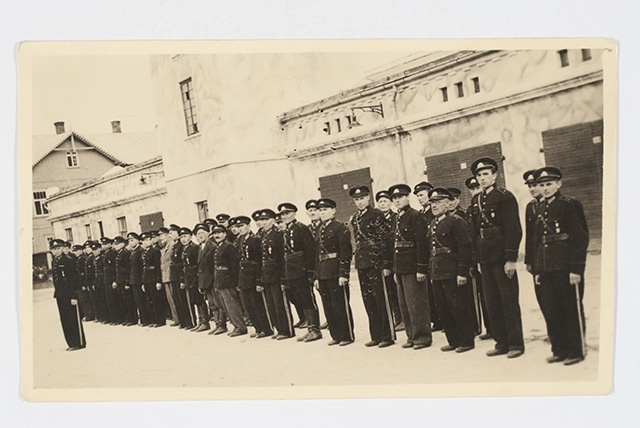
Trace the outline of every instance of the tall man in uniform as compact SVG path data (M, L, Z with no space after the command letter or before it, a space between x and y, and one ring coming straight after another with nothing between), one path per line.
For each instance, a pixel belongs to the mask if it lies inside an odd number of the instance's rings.
M54 297L57 303L61 323L65 339L68 345L67 351L75 351L86 347L86 341L82 325L80 310L78 306L79 277L76 265L76 260L70 256L63 253L64 241L60 239L53 239L50 243L50 249L53 256L52 269L54 290Z
M141 236L134 232L128 232L127 237L129 242L130 258L130 273L129 284L133 292L134 300L141 326L148 326L151 322L149 309L146 296L143 291L142 284L143 263L142 258L143 249L140 245Z
M483 288L485 301L490 321L491 333L496 343L495 348L487 352L488 357L507 354L508 358L517 358L524 353L524 345L519 297L519 287L516 269L516 263L519 245L522 238L522 230L519 217L517 201L511 192L496 185L498 165L492 158L484 157L474 161L471 166L472 172L483 189L482 192L473 197L471 211L472 238L483 277Z
M388 253L385 257L393 261L393 247L395 239L393 232L393 227L395 224L397 214L390 208L393 204L391 196L387 190L380 190L375 196L377 207L383 214L386 224L388 232L386 238ZM388 296L389 301L393 315L394 327L396 332L404 330L404 326L398 300L397 288L394 277L393 270L393 263L389 269L383 269L383 280L387 288Z
M320 227L321 229L322 222L319 217L318 208L317 204L319 204L317 200L312 199L305 202L305 207L308 216L310 220L308 227L317 243L318 239L318 234ZM294 325L296 327L304 328L308 325L304 319L304 313L298 310L298 314L301 320L298 324ZM327 329L329 324L325 321L320 327L322 329ZM315 292L312 292L313 298L317 307L317 302ZM292 301L297 310L297 307L294 300L292 298Z
M95 313L92 302L92 298L90 289L93 284L93 269L86 266L92 262L91 240L86 240L83 245L83 252L82 256L78 258L77 266L80 276L80 284L81 288L79 294L80 306L85 317L85 321L95 321ZM91 273L89 278L87 278L87 272Z
M158 327L166 325L165 309L164 306L162 283L161 258L160 251L153 244L152 232L146 232L141 234L143 251L142 256L143 267L142 274L142 285L144 293L146 297L149 310L149 323L151 327Z
M398 211L396 222L393 229L395 238L394 245L394 269L400 307L408 341L401 346L405 348L423 349L432 345L432 338L429 299L427 289L428 267L429 259L427 237L427 226L424 215L409 206L410 187L404 184L399 184L391 187L389 192Z
M286 226L283 235L284 260L284 274L285 286L289 288L303 309L308 326L307 341L316 340L322 337L319 326L319 312L313 294L311 286L313 280L316 255L315 242L311 233L307 227L296 220L297 207L291 203L282 203L277 207Z
M181 286L181 278L183 275L183 262L182 255L184 250L184 246L179 237L180 226L172 223L169 228L168 236L168 240L173 242L170 256L169 279L180 329L189 329L193 327L185 288Z
M328 198L321 198L317 204L320 218L322 222L318 233L314 287L319 290L321 296L330 334L332 339L328 344L329 346L336 345L345 346L351 344L355 339L353 324L353 317L349 301L350 297L349 280L352 249L350 232L344 224L335 220L336 202ZM307 336L304 341L316 340L315 336Z
M451 202L454 198L449 189L441 188L436 188L430 191L431 208L434 216L429 226L428 238L430 253L430 274L437 306L448 343L440 349L444 352L455 351L459 353L465 352L474 348L474 320L473 308L469 303L467 290L469 286L467 282L469 270L471 241L469 227L465 220L450 210Z
M121 323L121 304L118 293L112 286L116 278L116 266L117 252L113 247L113 240L107 237L102 237L100 241L103 247L104 264L103 277L105 292L105 299L107 308L108 322L111 325L115 325Z
M172 224L172 228L176 230L171 235L169 229L162 227L158 229L158 245L160 249L160 258L162 283L166 296L166 301L169 307L172 323L169 325L173 327L180 326L180 320L177 305L177 296L174 284L171 280L171 272L173 249L176 244L178 227Z
M421 208L420 212L424 217L426 224L428 225L434 217L429 202L429 193L434 187L429 183L424 181L415 185L413 193L415 194L422 208ZM428 293L430 309L430 318L433 325L433 331L438 331L442 329L435 302L432 289L431 282L428 277L426 281Z
M108 315L105 292L104 269L105 262L101 244L97 241L94 241L91 246L94 256L93 267L94 265L94 300L97 320L101 323L107 323Z
M200 329L201 331L210 330L209 319L209 312L203 295L198 288L198 272L199 246L192 241L192 231L188 228L182 227L179 232L180 241L184 248L182 254L182 262L183 272L180 278L180 289L185 291L189 313L189 318L184 327L194 331Z
M383 276L383 270L391 274L392 261L390 255L388 238L390 227L381 211L370 206L370 190L366 185L350 188L350 195L353 199L358 211L352 215L350 221L356 245L355 254L355 268L357 269L361 292L369 323L369 329L371 340L364 344L368 347L377 346L382 348L392 345L396 339L394 322L389 302L387 289Z
M117 313L117 322L123 325L130 326L138 324L138 319L133 292L130 282L131 273L130 275L131 251L126 247L127 240L119 235L114 238L114 248L117 253L116 257L115 278L111 288L119 295L119 301L121 305Z
M560 193L562 175L559 169L548 166L535 171L535 178L544 199L539 222L536 228L536 295L546 322L553 355L546 360L550 363L563 361L565 365L573 365L585 359L585 344L584 340L585 322L582 300L584 293L584 275L589 237L589 232L582 205L578 200L571 198Z
M198 272L198 291L203 294L208 304L210 317L207 315L207 321L211 318L216 325L216 328L210 331L210 334L222 334L228 331L226 326L227 318L220 295L214 287L214 277L215 273L214 256L216 245L213 240L209 240L209 229L203 224L198 224L193 228L199 245L198 262L197 260ZM198 332L209 330L209 322L200 324L199 328L194 331Z
M263 222L261 237L261 269L260 284L256 286L258 291L262 292L267 302L267 312L277 333L271 338L281 340L295 336L290 306L282 280L284 273L284 262L283 233L275 227L276 212L268 208L261 210L259 217Z
M541 213L543 198L535 178L536 169L524 172L523 177L524 181L533 199L527 205L525 209L525 256L524 261L528 272L535 276L534 269L537 248L536 241L536 226L539 220L538 216Z

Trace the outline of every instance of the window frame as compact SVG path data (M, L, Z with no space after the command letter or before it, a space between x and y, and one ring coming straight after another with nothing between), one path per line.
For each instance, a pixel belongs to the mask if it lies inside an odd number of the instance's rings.
M75 150L67 150L65 155L67 168L69 169L78 168L80 167L79 160L78 152Z
M474 93L480 93L480 81L478 76L471 78L472 83L473 81Z
M121 237L126 238L128 231L128 227L126 219L126 215L121 217L117 217L116 220L118 227L118 232ZM123 227L122 227L124 224L124 230Z
M199 134L200 130L198 126L197 115L192 78L190 77L179 83L184 116L185 116L185 122L187 135L188 137Z
M445 87L441 87L440 90L442 97L442 102L445 103L449 101L448 93L448 89L445 85Z
M560 63L562 68L567 67L570 65L569 57L567 49L563 49L557 51L560 57Z
M457 97L459 98L463 98L464 96L464 87L463 82L457 82L455 84L457 92Z
M87 240L92 240L93 238L92 230L91 225L92 224L88 223L84 225L85 229L85 233L87 238Z
M64 228L67 241L72 242L74 242L73 235L73 229L72 227Z
M46 203L46 191L33 191L33 201L34 217L47 217L50 213ZM42 198L36 198L36 194L41 194ZM42 211L39 215L38 210Z
M208 218L209 214L208 205L208 201L206 200L202 200L204 201L199 201L195 203L196 205L199 221L199 222L203 222L204 220Z

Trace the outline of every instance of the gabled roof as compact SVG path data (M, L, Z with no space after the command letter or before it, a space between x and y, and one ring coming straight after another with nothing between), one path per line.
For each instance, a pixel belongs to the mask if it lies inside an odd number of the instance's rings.
M127 165L136 164L157 156L159 153L157 145L157 140L155 132L116 133L91 134L80 134L74 131L70 131L63 134L47 135L33 135L32 168L36 165L72 135L79 140L95 149L118 164Z

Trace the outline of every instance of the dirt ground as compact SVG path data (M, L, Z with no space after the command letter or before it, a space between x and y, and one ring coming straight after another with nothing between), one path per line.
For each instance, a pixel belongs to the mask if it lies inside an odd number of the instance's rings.
M355 275L351 285L351 303L354 315L356 342L348 347L328 347L328 331L322 341L299 343L294 340L251 339L248 335L234 338L189 332L169 327L158 328L111 326L90 322L84 324L88 345L85 350L67 353L52 289L34 290L34 388L210 387L361 385L386 385L474 382L503 382L588 381L597 379L599 354L600 274L600 257L591 255L587 262L586 289L584 301L587 323L588 356L584 362L570 367L544 362L550 354L544 322L535 297L531 276L521 268L518 273L520 280L520 297L526 346L525 355L511 361L503 357L486 358L485 352L493 347L493 341L476 341L476 349L463 354L443 353L439 348L447 343L442 332L435 332L433 346L419 351L399 347L407 337L400 331L396 345L383 349L365 347L364 343L369 340L366 315Z

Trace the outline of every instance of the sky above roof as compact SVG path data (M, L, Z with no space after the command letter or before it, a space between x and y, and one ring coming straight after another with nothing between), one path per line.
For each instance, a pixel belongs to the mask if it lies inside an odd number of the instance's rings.
M153 131L157 123L154 97L151 89L149 56L143 55L111 56L88 56L84 55L35 57L33 63L33 134L55 134L53 122L64 121L66 131L73 130L82 133L110 133L112 120L121 120L122 133ZM314 88L312 92L299 96L300 104L310 103L367 82L366 76L384 65L406 56L410 52L376 52L378 53L324 54L316 73L332 77L324 79L325 85ZM300 106L292 104L291 109Z

